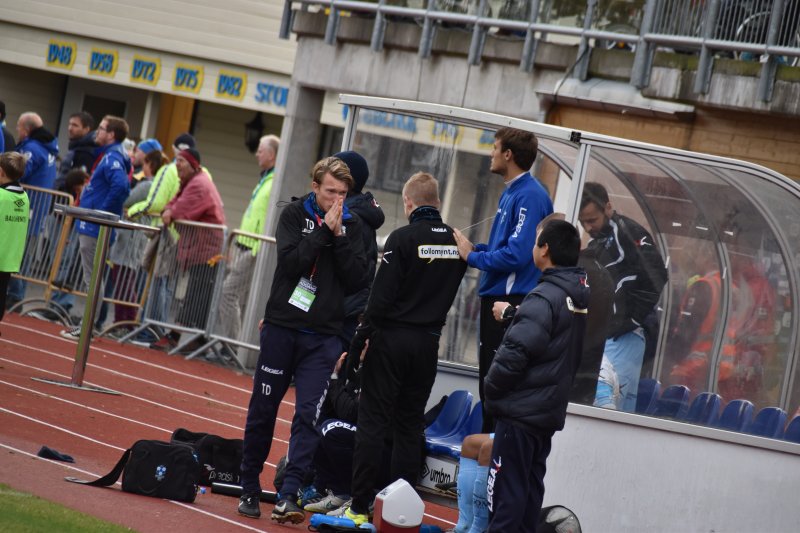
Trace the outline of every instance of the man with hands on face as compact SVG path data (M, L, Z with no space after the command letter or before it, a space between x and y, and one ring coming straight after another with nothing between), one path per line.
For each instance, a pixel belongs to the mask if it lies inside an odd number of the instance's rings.
M346 164L331 156L317 162L312 171L312 192L287 204L280 216L276 233L277 249L277 264L260 334L260 351L244 434L243 459L241 467L242 494L238 509L239 513L252 518L259 517L260 474L270 450L279 405L293 378L296 386L296 406L292 425L287 467L279 501L272 512L272 518L279 522L303 522L304 513L297 503L297 492L314 456L320 438L316 426L331 374L341 353L341 342L338 337L344 317L344 296L362 288L367 282L367 263L358 220L350 215L343 202L354 181Z

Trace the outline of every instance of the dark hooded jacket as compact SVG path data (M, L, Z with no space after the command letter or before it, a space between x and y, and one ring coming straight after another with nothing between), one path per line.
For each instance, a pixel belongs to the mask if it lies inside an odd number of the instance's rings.
M95 143L95 132L91 131L84 136L78 139L70 140L68 148L69 150L62 160L59 168L59 172L55 182L55 189L62 190L66 175L71 171L75 169L81 169L90 174L95 160L98 147Z
M365 310L369 296L369 292L376 273L378 251L376 237L376 232L383 224L385 220L385 215L371 192L355 194L345 200L345 204L351 213L356 215L361 223L361 231L367 260L367 264L369 285L357 292L346 297L344 303L345 317L356 317Z
M34 186L49 189L53 188L56 175L56 160L58 153L58 146L56 138L45 128L41 127L32 130L29 136L17 145L16 151L28 157L24 174L20 181L24 185Z
M486 408L499 420L535 434L550 434L563 428L571 385L580 362L586 323L589 294L585 272L579 267L548 268L542 275L538 284L523 300L496 353L484 382Z

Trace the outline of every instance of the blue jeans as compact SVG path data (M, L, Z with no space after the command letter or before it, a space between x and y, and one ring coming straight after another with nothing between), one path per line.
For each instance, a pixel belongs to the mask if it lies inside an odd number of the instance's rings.
M7 296L7 305L11 305L15 304L23 299L25 295L27 282L24 280L17 278L11 277L8 283Z
M635 412L639 381L645 348L645 341L642 328L637 329L622 335L614 339L608 338L605 344L604 355L613 366L619 384L620 402L618 409L628 412ZM598 397L603 391L598 387Z

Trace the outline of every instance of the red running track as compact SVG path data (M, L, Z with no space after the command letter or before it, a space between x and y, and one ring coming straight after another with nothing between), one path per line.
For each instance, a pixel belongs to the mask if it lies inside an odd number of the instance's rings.
M140 439L168 440L173 430L181 426L192 431L213 433L229 438L241 438L253 379L248 375L200 361L186 361L181 357L104 339L93 339L83 384L119 391L119 396L81 390L35 381L34 377L70 382L77 343L58 337L59 325L10 313L0 326L0 483L141 532L307 531L308 521L298 525L279 525L269 519L270 504L262 504L262 519L255 520L239 516L236 511L237 499L207 492L188 504L123 493L118 484L112 488L83 487L63 481L66 475L91 480L110 471L124 450ZM262 486L271 490L276 460L286 453L295 392L290 388L281 407L272 448L261 479ZM453 509L426 503L426 522L452 528L457 513ZM74 464L37 458L36 454L43 444L75 458Z

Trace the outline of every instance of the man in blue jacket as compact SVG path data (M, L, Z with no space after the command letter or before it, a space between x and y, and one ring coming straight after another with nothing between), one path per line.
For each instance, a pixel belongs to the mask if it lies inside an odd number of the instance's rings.
M511 128L501 128L496 132L491 157L490 171L503 177L505 189L500 198L497 212L492 226L488 243L475 245L456 229L455 235L461 257L472 267L483 271L478 290L481 301L479 332L479 391L481 400L485 400L483 383L495 353L502 340L505 330L504 325L494 320L492 309L495 301L503 301L515 306L519 305L527 293L535 287L541 273L533 263L530 256L535 240L537 226L542 219L553 212L552 203L545 188L528 172L535 160L538 149L538 141L533 133ZM483 404L483 433L494 432L494 420Z
M56 175L56 160L58 153L58 143L53 134L43 127L43 121L37 113L27 112L21 115L17 123L17 129L19 142L15 150L26 156L27 160L25 174L21 180L22 184L49 189L53 187Z
M81 194L80 207L110 212L121 216L124 202L130 193L129 174L131 167L131 162L122 145L129 131L127 121L107 114L102 120L97 129L96 142L100 147L100 158L88 184ZM88 285L92 272L99 225L85 221L79 221L77 227L84 285ZM80 325L60 332L62 337L77 341L80 335Z
M58 146L56 138L48 130L44 128L42 118L34 112L25 112L20 117L17 123L18 142L15 151L26 157L26 166L24 175L19 182L23 185L33 186L45 189L52 189L56 175L56 158L58 154ZM28 234L29 241L37 238L41 232L46 217L50 210L51 195L37 191L28 191L31 210L31 217L29 221ZM10 281L8 289L7 306L10 307L23 299L25 294L26 282L18 278L14 278ZM5 148L11 151L11 146ZM35 245L35 241L29 245Z
M530 531L538 522L544 491L543 481L553 433L563 429L570 390L581 358L589 297L589 289L586 273L577 265L581 242L577 229L564 220L552 220L545 222L537 235L533 255L536 266L543 272L537 286L525 298L516 312L490 367L484 384L487 408L497 420L487 487L487 501L490 514L489 533Z

